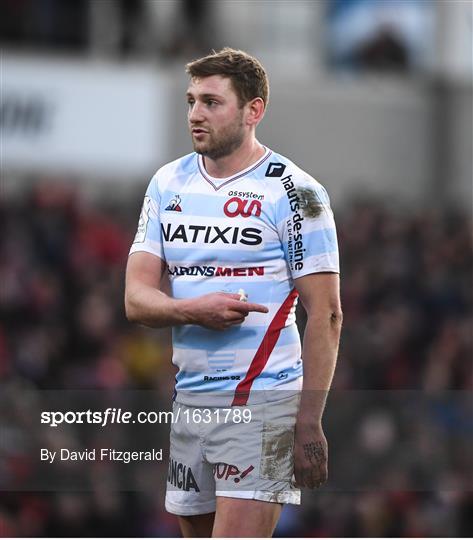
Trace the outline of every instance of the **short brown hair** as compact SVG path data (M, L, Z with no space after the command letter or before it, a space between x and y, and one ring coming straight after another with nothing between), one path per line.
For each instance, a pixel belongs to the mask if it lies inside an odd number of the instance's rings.
M209 55L191 62L186 65L186 72L192 77L206 77L214 75L219 75L230 78L239 101L241 107L253 99L259 97L264 101L266 107L269 100L269 83L267 75L261 63L255 58L243 51L226 47L217 52L214 49Z

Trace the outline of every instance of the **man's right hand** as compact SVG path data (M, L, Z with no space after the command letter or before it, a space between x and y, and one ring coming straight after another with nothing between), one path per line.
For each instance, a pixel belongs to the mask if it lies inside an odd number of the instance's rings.
M219 292L212 293L188 300L183 300L186 304L185 309L187 313L188 324L196 324L214 330L225 330L232 326L242 324L247 316L250 312L268 313L268 308L262 305L248 302L240 300L240 294L235 294Z

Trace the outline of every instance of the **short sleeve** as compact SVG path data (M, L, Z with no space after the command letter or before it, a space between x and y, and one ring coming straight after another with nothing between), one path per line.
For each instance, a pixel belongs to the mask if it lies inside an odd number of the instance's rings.
M283 246L284 252L293 280L308 274L322 272L339 272L339 256L335 222L328 195L324 187L309 176L298 179L291 175L282 180L285 193L278 199L276 212L278 233Z
M130 250L130 254L135 252L142 251L148 252L157 256L164 260L165 259L162 242L162 237L160 217L160 197L158 189L157 173L151 180L148 186L144 199L139 219L137 231L132 245Z

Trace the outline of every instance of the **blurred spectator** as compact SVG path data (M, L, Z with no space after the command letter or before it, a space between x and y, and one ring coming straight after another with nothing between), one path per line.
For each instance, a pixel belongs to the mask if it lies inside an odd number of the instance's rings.
M354 53L354 60L355 64L362 69L380 71L393 71L400 72L407 71L408 67L408 51L400 36L393 30L388 27L378 29L378 33L373 38L361 43L358 48Z
M52 49L56 45L67 50L84 50L87 44L88 36L88 0L3 0L0 5L0 43L24 47Z
M428 69L429 61L429 51L433 50L435 37L434 32L436 12L435 2L412 0L332 0L326 3L327 13L327 26L326 33L329 67L361 73L367 71L398 73L421 72Z
M91 52L118 58L136 56L171 60L178 56L189 58L208 53L212 47L218 49L221 44L216 33L216 25L209 0L3 0L0 4L0 43L28 49L53 50L58 48L87 54Z

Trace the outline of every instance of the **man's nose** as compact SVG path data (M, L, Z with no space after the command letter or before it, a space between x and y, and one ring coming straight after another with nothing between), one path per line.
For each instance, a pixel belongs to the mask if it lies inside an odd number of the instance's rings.
M196 102L193 105L189 110L188 116L189 120L191 123L202 122L204 119L203 109L202 105Z

